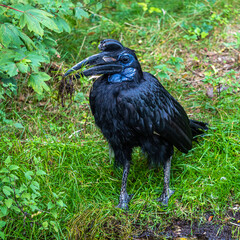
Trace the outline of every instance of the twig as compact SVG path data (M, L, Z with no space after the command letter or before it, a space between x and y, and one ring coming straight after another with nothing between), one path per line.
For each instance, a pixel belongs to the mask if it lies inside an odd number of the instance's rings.
M53 78L54 78L58 75L61 70L63 66L63 62L64 63L63 61L58 67L58 71L57 69L56 73Z
M240 227L240 225L232 222L230 222L230 224Z
M131 24L126 22L124 22L124 24L135 28L141 29L145 29L145 27L140 27L136 25Z
M111 20L103 16L93 12L94 11L92 11L88 9L85 10L88 11L88 12L101 18L103 18L114 24L115 23Z
M82 44L80 48L79 52L76 59L78 61L80 55L84 44L86 39L86 36L84 36L84 38L82 42Z
M72 136L77 134L78 133L82 131L82 129L80 130L78 130L74 132L68 137L69 139L73 137Z
M185 67L194 74L202 78L202 77L206 77L202 74L199 74L199 73L193 70L188 67Z
M23 220L24 222L23 226L25 227L26 223L25 221L27 216L30 215L28 212L24 212L23 207L22 209L22 205L21 207L16 197L16 194L14 185L12 185L13 190L14 192L13 197L14 195L14 200L17 205L17 206L23 214L24 216ZM11 179L9 174L9 179L11 183ZM15 182L15 178L14 176L14 180Z

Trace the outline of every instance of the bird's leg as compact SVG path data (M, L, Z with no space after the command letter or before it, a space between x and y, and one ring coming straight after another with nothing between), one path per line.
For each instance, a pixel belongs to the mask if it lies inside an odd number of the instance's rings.
M128 204L132 197L132 195L128 195L126 188L127 188L127 179L130 167L130 162L128 161L127 160L124 166L122 179L122 183L121 190L119 198L119 205L118 203L117 207L123 209L128 209Z
M172 190L169 188L170 176L171 160L172 157L170 157L164 164L164 184L163 191L161 195L157 200L161 202L162 202L162 204L167 206L168 204L169 199L174 192L174 190Z

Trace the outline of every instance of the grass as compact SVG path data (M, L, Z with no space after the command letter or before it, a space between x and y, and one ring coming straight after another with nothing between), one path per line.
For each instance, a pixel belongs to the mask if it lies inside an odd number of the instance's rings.
M174 69L175 73L167 72L171 79L160 79L164 86L184 107L191 118L207 121L210 127L208 132L194 147L188 154L183 154L178 151L174 154L171 173L171 185L175 192L166 209L154 200L161 194L163 183L163 169L148 168L146 158L139 149L135 149L128 181L128 192L134 194L129 211L124 212L116 208L121 184L121 169L114 169L113 160L109 159L108 146L101 133L96 127L86 99L91 85L90 80L82 79L81 84L76 84L76 96L71 106L67 108L58 107L55 98L58 79L52 79L53 94L40 100L27 89L19 95L24 95L24 101L20 101L19 96L13 101L7 102L7 117L22 124L23 128L17 128L7 125L1 125L0 150L2 162L0 166L5 167L4 161L9 157L13 163L20 168L16 170L17 184L27 183L26 172L41 168L46 174L33 177L41 185L35 202L41 211L33 210L27 206L22 207L32 214L24 220L22 213L17 213L9 207L9 217L2 217L1 221L6 221L3 231L8 239L117 239L138 238L143 232L153 232L157 238L164 238L165 230L177 219L203 224L208 222L206 212L215 217L210 223L221 226L233 222L232 235L239 239L238 218L229 218L229 212L239 212L240 186L240 169L239 154L240 126L239 122L240 108L239 94L228 90L216 94L217 85L202 82L194 72L205 73L215 64L206 65L210 59L200 53L203 48L220 54L224 43L228 41L223 29L231 26L233 29L238 20L238 15L221 16L227 18L228 23L219 27L214 25L214 29L207 38L196 41L191 41L184 38L186 31L180 26L183 20L189 23L197 21L209 8L196 12L196 4L185 5L186 16L175 8L169 9L169 15L158 17L157 13L149 14L136 7L131 7L126 3L112 13L113 5L105 6L106 16L111 20L103 21L94 19L79 23L82 27L67 37L61 35L62 46L61 48L67 62L74 64L81 59L95 53L97 41L108 37L122 39L124 44L136 50L144 70L153 71L156 76L162 73L152 67L166 62L171 56L183 57L185 66L190 61L190 70L183 68L178 72L175 66L167 66ZM206 89L213 85L215 93L213 99L206 96ZM212 11L221 12L222 1L218 1L218 5L213 7ZM125 10L131 13L131 22L125 22L128 16L121 11ZM93 31L95 33L84 39L84 35ZM236 8L236 1L228 1ZM232 66L238 74L238 66ZM49 209L49 201L54 205ZM121 15L123 20L117 22ZM228 48L226 52L233 54ZM29 189L31 195L33 190Z

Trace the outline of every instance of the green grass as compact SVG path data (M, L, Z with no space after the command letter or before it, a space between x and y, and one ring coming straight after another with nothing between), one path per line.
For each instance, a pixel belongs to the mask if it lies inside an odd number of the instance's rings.
M240 149L239 145L240 137L240 103L239 94L226 91L209 99L205 94L208 84L192 80L193 73L183 68L179 72L172 66L176 73L169 79L160 79L164 86L184 107L191 118L209 122L209 131L198 143L194 143L194 148L186 155L176 150L172 161L171 178L171 186L175 191L166 209L156 201L161 193L163 185L163 172L161 168L156 169L148 167L146 158L139 149L135 149L128 181L128 193L134 193L128 213L115 208L118 203L118 195L120 191L122 170L113 168L113 160L109 159L108 146L101 133L95 126L86 100L92 83L84 78L82 84L77 84L75 100L69 108L62 108L57 106L55 98L57 86L57 79L52 80L53 94L39 101L33 94L24 102L16 100L7 103L7 117L22 124L24 128L17 128L2 124L0 130L0 145L1 167L5 166L4 162L9 156L13 164L21 167L15 172L18 177L17 184L26 182L25 172L40 168L45 171L46 175L36 176L35 179L40 185L38 200L38 207L43 211L34 216L38 211L31 211L28 206L23 206L32 216L26 218L24 223L24 216L9 209L9 215L0 220L8 222L3 229L7 239L67 239L71 238L88 239L123 239L132 238L147 230L153 230L157 236L176 219L188 220L191 222L206 223L205 213L210 212L214 215L213 224L227 224L230 220L226 220L227 213L240 204ZM183 38L185 31L180 26L182 20L193 22L201 16L202 12L189 18L190 10L184 9L188 13L186 17L174 7L169 11L172 17L166 16L166 19L159 17L160 21L156 24L157 14L143 13L140 9L131 8L127 3L123 6L131 13L131 25L116 23L122 13L119 5L115 14L110 14L110 6L106 11L113 22L95 21L86 21L81 23L82 28L74 32L67 39L62 35L62 54L66 54L66 61L72 64L96 52L96 41L106 37L117 38L124 32L123 40L124 44L136 50L144 70L153 72L153 66L165 63L172 56L183 57L185 65L189 59L194 62L194 57L198 58L199 64L192 67L194 71L200 70L204 72L209 69L205 66L207 59L199 53L204 47L211 51L220 51L228 38L223 30L227 25L216 26L208 38L197 41L189 41ZM238 20L237 15L228 16L228 27L234 27ZM85 34L92 31L90 27L94 27L95 34L86 38L81 51L80 46ZM237 227L232 229L236 238L240 237ZM48 209L49 200L54 204L53 209ZM25 96L29 95L29 89L21 93ZM65 205L56 204L61 199ZM214 11L222 12L215 6ZM43 227L44 221L49 224ZM238 3L229 1L233 5ZM4 201L0 199L0 205Z

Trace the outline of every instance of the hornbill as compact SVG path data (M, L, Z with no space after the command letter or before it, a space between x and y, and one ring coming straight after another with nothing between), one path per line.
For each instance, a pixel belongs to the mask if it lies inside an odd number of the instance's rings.
M170 196L175 192L169 188L171 160L174 146L182 152L187 153L192 147L192 142L194 137L203 133L207 128L207 124L199 121L189 119L182 106L178 103L152 74L142 71L140 64L134 51L123 46L119 41L111 39L105 39L99 45L100 53L89 57L83 60L74 66L65 73L64 78L73 72L80 69L84 66L94 66L79 73L84 76L101 75L94 83L90 92L90 104L92 113L95 119L96 124L100 129L114 152L115 159L115 163L123 166L123 170L122 183L118 207L124 209L128 209L128 204L132 196L127 193L127 179L130 167L131 157L132 151L134 147L140 146L143 151L148 154L150 162L156 165L163 165L164 171L164 184L163 191L158 200L167 206Z

